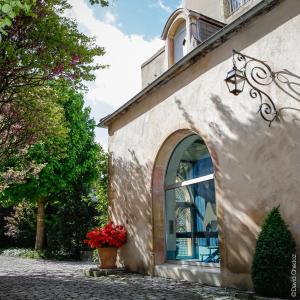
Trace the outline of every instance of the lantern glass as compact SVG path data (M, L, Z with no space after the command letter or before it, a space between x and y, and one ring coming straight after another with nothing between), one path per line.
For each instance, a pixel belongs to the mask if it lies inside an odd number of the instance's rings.
M225 81L229 90L229 92L235 95L239 95L243 90L245 83L245 79L244 72L234 67L233 69L228 72Z

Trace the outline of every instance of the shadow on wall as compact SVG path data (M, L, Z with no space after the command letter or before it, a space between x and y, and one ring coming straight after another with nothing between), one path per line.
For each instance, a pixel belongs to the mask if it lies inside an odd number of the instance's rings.
M299 76L292 72L288 70L284 69L285 70L275 73L275 75L274 82L279 89L286 94L289 98L293 99L298 102L300 102L300 76ZM300 121L300 109L293 107L288 106L286 107L281 107L278 111L280 118L286 110L293 110L299 112L299 116L292 121L296 122L294 121Z
M234 273L250 274L253 255L254 255L256 238L266 214L271 208L280 204L283 217L289 225L297 243L299 256L300 232L299 216L300 212L300 180L299 176L300 164L299 154L300 144L300 124L299 119L300 113L298 108L288 107L281 108L281 110L293 109L281 116L281 123L274 122L271 128L263 121L259 115L254 113L249 115L249 110L246 103L241 104L246 108L245 120L241 122L241 115L237 118L230 106L226 105L219 95L211 94L210 99L218 116L218 123L210 122L209 126L212 132L207 145L213 144L213 149L219 154L216 168L216 191L218 206L222 267ZM300 103L300 84L290 79L277 84L286 95ZM176 103L183 116L194 131L200 133L192 117L184 106L184 102L177 98ZM285 70L286 74L298 79L300 77ZM249 102L258 100L249 98ZM257 107L261 104L257 101ZM242 279L236 278L237 282ZM298 261L298 270L300 265Z
M300 102L300 76L286 69L282 71L277 72L274 81L278 88L279 88L288 96L292 98L298 102Z
M120 251L120 263L126 265L129 269L143 273L149 272L148 268L151 264L152 227L151 210L151 203L150 190L151 178L146 174L151 174L152 167L149 164L143 165L138 160L134 151L129 150L129 156L125 159L119 158L113 158L111 180L110 212L112 219L118 223L125 225L128 233L128 242ZM115 205L116 200L117 204Z

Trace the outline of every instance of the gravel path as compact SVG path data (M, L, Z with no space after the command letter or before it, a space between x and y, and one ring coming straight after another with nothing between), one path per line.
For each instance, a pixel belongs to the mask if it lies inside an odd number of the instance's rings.
M168 299L172 300L179 299L189 300L198 299L250 299L247 294L238 293L233 290L228 290L219 288L204 286L196 283L184 282L177 282L173 280L158 278L153 278L136 274L129 274L117 276L111 276L96 278L88 278L83 275L83 269L95 266L93 265L80 262L65 262L25 259L0 256L0 299L4 300L35 299L50 300L64 299L62 300L75 299L111 299L115 300L140 299Z

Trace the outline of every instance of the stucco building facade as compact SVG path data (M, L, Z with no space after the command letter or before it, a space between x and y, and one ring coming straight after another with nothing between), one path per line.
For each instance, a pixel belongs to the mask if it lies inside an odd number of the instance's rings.
M131 270L155 275L202 282L208 284L252 289L251 268L257 236L267 212L275 206L279 205L283 217L288 224L297 244L297 255L300 247L300 14L299 0L250 0L246 1L220 0L185 0L182 8L174 12L167 22L162 34L165 46L142 65L143 90L115 112L100 121L100 125L108 128L110 161L109 168L110 181L109 188L110 216L116 223L127 225L129 241L120 251L119 262ZM242 93L236 96L229 92L224 80L233 63L232 56L233 49L267 63L273 71L282 74L281 80L272 79L270 84L256 86L272 99L277 110L276 120L270 126L258 112L261 103L259 97L251 97L251 88L247 82ZM300 270L299 259L296 269Z

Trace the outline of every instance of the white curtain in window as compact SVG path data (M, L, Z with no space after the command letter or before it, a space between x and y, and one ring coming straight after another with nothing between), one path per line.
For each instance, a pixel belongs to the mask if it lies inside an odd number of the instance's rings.
M178 62L186 53L186 26L184 22L177 30L177 31L174 37L174 63Z

